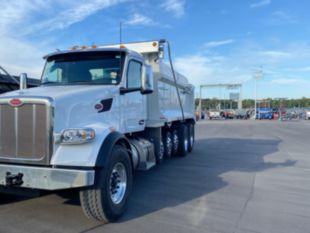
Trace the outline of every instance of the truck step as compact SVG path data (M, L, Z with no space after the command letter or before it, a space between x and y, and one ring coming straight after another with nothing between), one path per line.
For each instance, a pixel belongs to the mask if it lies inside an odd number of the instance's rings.
M141 162L138 167L138 170L142 171L146 171L149 170L156 165L156 162L154 161L150 161L146 162Z

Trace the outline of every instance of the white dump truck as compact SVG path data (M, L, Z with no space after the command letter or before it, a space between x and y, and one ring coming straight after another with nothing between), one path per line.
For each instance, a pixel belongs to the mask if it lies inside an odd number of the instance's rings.
M1 192L21 192L25 190L56 190L78 188L82 209L87 217L107 223L115 220L122 215L132 188L133 172L137 170L148 170L171 156L185 156L193 150L195 118L194 111L194 88L185 77L174 71L171 60L169 43L164 40L103 46L75 47L65 51L57 51L44 57L46 62L39 87L27 89L27 76L23 73L20 78L20 90L6 93L0 96L0 184ZM163 61L167 54L171 65Z

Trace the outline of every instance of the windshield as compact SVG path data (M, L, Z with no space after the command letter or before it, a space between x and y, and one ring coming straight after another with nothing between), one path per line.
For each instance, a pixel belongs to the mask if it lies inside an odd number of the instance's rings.
M116 52L82 52L80 53L75 53L56 55L48 58L45 67L41 81L41 84L46 85L55 85L94 84L116 85L120 82L122 75L122 70L124 59L124 53Z

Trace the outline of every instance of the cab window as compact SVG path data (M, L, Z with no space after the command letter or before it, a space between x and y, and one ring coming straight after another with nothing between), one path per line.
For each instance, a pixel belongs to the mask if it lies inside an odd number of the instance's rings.
M141 63L137 61L131 60L129 63L128 67L127 76L127 88L140 88L141 86L141 81L142 69L142 65Z

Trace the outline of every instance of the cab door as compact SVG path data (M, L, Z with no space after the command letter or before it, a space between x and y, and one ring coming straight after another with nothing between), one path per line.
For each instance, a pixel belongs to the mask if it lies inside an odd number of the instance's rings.
M146 108L145 103L146 103L144 95L142 95L140 91L141 87L142 68L143 64L139 61L134 59L130 59L128 63L126 77L126 88L131 89L138 89L135 91L126 93L121 95L121 104L122 118L124 121L125 133L143 131L145 126L146 116Z

